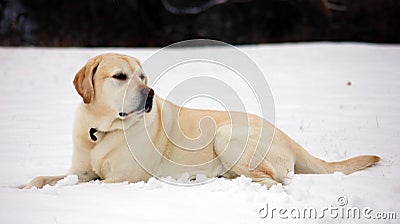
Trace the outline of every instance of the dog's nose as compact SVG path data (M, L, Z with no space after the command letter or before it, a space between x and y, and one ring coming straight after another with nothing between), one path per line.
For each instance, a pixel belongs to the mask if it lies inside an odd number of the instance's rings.
M143 89L142 88L141 92L145 97L146 95L145 108L145 112L147 113L151 111L152 107L154 94L154 90L148 87L147 87Z
M154 90L152 88L146 87L147 88L143 88L141 91L141 94L145 96L146 96L146 98L151 100L154 96Z

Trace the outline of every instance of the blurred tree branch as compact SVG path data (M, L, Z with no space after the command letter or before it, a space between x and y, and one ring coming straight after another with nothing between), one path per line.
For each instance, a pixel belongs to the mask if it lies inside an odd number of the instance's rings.
M330 2L333 0L321 0L324 5L327 9L338 11L345 11L347 10L346 6L342 4L339 2Z

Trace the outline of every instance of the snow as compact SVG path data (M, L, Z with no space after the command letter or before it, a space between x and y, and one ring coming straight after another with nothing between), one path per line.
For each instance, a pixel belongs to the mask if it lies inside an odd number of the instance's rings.
M64 178L61 180L59 180L55 186L57 187L62 186L70 186L74 185L78 183L78 176L74 175L68 175L68 176Z
M132 55L144 60L157 50L149 48L105 49L58 48L0 48L1 73L0 105L0 218L1 223L239 223L311 223L317 221L322 223L389 222L394 223L398 220L376 220L332 218L318 219L281 219L277 212L274 217L260 218L269 206L282 209L314 207L318 210L331 205L338 206L339 197L345 197L349 206L361 208L369 207L375 212L395 212L400 215L398 203L400 187L400 154L398 148L400 144L400 64L400 46L346 43L310 43L245 46L239 47L254 60L264 72L273 93L276 109L276 125L316 156L332 161L362 154L377 154L383 158L378 165L350 175L339 173L324 175L301 175L290 173L282 185L277 185L268 190L245 177L229 180L218 178L211 179L207 184L185 187L177 185L190 182L188 174L176 180L177 186L153 178L149 182L105 184L95 181L89 183L77 184L77 176L71 175L58 182L57 186L47 186L43 189L22 190L17 188L39 175L61 175L68 170L72 152L71 134L75 108L81 100L72 85L72 79L78 69L92 56L107 52L116 52ZM203 107L209 104L197 99L191 106ZM181 51L191 55L197 49L189 48ZM163 84L159 81L159 94L163 97ZM219 48L205 50L221 53ZM257 108L250 106L250 111L257 113ZM199 175L196 181L207 178ZM155 78L149 73L150 80Z

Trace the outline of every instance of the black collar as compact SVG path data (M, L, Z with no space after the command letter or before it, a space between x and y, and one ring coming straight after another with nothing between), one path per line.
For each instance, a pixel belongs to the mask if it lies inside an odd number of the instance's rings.
M98 130L94 128L90 128L89 133L89 135L92 141L96 142L98 139L95 134L97 131Z

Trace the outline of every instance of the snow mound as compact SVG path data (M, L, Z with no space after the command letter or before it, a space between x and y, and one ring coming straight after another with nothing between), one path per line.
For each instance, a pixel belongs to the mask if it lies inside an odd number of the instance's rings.
M78 176L76 175L69 175L64 178L58 181L56 185L55 186L55 187L70 186L75 185L77 184L79 180L78 181Z

